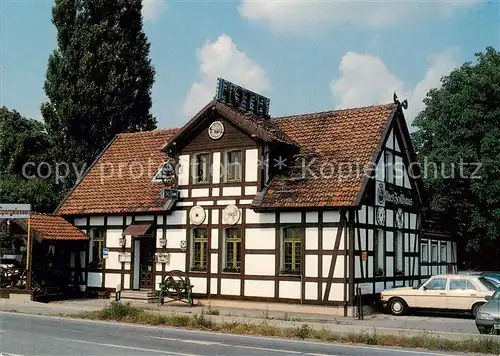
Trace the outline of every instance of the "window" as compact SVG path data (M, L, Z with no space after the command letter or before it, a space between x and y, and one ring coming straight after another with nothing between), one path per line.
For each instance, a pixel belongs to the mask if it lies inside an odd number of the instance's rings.
M225 266L222 272L226 272L241 273L241 249L242 244L241 229L239 228L229 228L225 230Z
M429 290L445 290L446 288L447 279L445 278L434 278L436 279L432 279L426 286L426 289Z
M396 235L395 246L395 250L396 270L396 275L400 275L404 274L403 267L403 252L404 248L403 243L403 234L401 231L397 231Z
M421 253L420 259L421 257L421 262L426 263L429 261L429 255L428 246L428 242L426 241L422 241L421 245L421 249L420 253Z
M466 290L467 288L467 283L468 281L464 279L451 279L450 282L450 290Z
M450 290L455 290L472 291L477 290L477 289L470 280L464 279L451 279L450 282Z
M91 240L90 245L89 258L90 266L93 268L103 268L103 254L105 235L105 230L98 228L96 229L92 229L90 234Z
M393 155L391 152L385 151L385 173L386 181L392 183L393 183L394 179L394 166Z
M446 242L441 242L440 249L440 258L441 262L447 262L447 249Z
M192 231L192 250L191 267L191 271L207 271L208 242L208 229L198 228Z
M242 151L229 151L231 152L226 152L224 164L224 168L225 174L224 173L225 182L240 182L242 179Z
M479 281L490 291L495 291L496 289L495 285L488 279L484 277L478 277Z
M282 265L281 274L300 274L301 262L301 247L302 243L301 232L299 228L289 227L282 229Z
M193 157L192 162L192 184L205 184L209 182L209 171L210 167L209 160L210 156L207 152L202 154L198 154Z
M384 274L384 257L385 259L384 250L385 252L384 243L384 234L382 230L376 230L375 232L374 247L374 259L375 271L374 275L377 276L383 276Z
M431 262L438 262L438 247L437 243L432 243L431 248Z

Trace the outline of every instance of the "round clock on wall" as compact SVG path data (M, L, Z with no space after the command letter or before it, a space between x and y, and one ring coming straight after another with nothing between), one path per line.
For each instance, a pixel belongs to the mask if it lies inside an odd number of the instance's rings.
M227 225L233 225L237 223L240 217L240 212L239 208L235 205L228 205L223 211L222 219L223 217L223 223Z
M404 222L404 214L402 209L400 208L399 208L396 213L396 225L399 229L403 228Z
M203 223L205 219L205 210L200 206L193 206L190 211L189 215L191 223L195 225L199 225Z
M378 207L376 212L376 216L377 224L380 225L385 225L385 218L386 216L384 208Z
M210 138L214 139L215 140L219 139L223 136L224 132L224 125L219 121L214 121L210 126L208 130L208 131Z

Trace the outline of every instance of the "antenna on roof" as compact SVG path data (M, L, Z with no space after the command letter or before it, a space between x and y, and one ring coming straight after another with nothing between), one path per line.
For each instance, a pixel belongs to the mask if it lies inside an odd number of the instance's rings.
M396 92L394 92L393 96L393 100L396 105L400 106L404 109L406 110L408 107L408 103L407 99L403 100L403 102L400 102L397 96Z

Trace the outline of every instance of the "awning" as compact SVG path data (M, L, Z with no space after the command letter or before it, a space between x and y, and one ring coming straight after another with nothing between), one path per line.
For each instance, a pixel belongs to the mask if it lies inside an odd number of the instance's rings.
M151 223L145 223L143 224L132 224L128 226L122 234L122 236L127 236L125 235L134 236L141 236L145 234L149 230L152 225Z

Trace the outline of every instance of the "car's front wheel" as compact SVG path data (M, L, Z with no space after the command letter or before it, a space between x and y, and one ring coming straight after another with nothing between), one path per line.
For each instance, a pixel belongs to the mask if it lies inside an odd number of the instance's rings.
M489 327L479 326L477 327L480 334L492 334L493 330L493 328Z
M390 300L389 301L388 306L389 312L393 315L400 316L406 314L408 308L405 302L405 301L400 298L394 298Z

